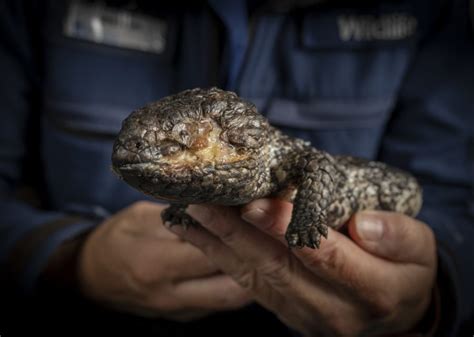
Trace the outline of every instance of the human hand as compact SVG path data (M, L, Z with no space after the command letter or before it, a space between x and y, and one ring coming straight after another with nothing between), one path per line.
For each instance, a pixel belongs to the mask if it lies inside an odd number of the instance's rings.
M108 219L89 235L79 256L78 276L81 289L86 296L113 308L143 316L164 318L181 321L195 319L214 311L234 309L245 305L250 301L249 292L242 288L230 277L221 273L219 269L198 249L166 230L161 221L160 213L166 206L148 202L137 202Z
M336 231L330 229L328 239L321 242L321 247L315 250L308 248L288 250L284 235L291 216L292 204L280 200L260 199L244 207L240 212L237 208L193 205L188 208L188 213L201 223L204 228L190 228L186 231L174 225L171 229L201 249L221 269L236 280L242 287L251 291L258 302L274 313L289 326L308 336L376 336L410 331L422 317L429 305L436 272L436 246L433 233L427 225L404 215L387 212L361 212L351 219L348 225L351 239Z

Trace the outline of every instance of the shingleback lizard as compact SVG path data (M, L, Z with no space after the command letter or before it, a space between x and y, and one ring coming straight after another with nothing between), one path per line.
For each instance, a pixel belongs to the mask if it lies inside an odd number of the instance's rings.
M184 91L157 101L135 111L123 122L122 128L114 144L112 157L113 169L123 180L135 188L156 198L168 201L171 205L162 214L163 221L168 224L199 225L184 212L188 204L203 203L226 205L241 205L262 197L292 195L293 207L292 218L287 230L286 239L290 247L319 247L321 236L327 237L328 226L336 228L343 224L357 211L370 209L396 211L415 217L423 203L421 189L416 180L410 174L382 163L348 156L334 156L313 147L305 141L287 136L273 126L259 113L253 104L240 98L234 93L216 88L206 89L198 88Z

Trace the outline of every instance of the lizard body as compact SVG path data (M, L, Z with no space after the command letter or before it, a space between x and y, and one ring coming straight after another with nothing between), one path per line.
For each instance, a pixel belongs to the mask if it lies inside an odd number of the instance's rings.
M171 206L162 213L163 221L174 224L197 225L184 211L189 203L208 203L224 205L241 205L262 197L283 195L285 191L294 191L292 219L288 227L286 238L290 247L319 247L321 236L327 237L328 226L337 228L347 221L355 212L368 209L396 211L415 216L421 207L422 199L421 189L414 177L407 173L382 163L348 156L334 156L316 149L303 140L289 137L268 123L253 104L240 98L234 93L215 88L207 89L191 89L162 99L135 111L124 121L114 145L112 159L114 171L131 186L158 199L170 201Z

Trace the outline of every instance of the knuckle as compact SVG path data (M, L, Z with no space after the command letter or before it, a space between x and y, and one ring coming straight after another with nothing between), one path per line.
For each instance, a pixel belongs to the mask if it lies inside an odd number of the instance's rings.
M264 287L271 286L271 288L276 288L285 289L291 285L292 274L289 265L289 257L280 255L270 259L263 263L258 265L251 269L244 269L234 275L234 278L241 287L248 290L260 290Z
M252 290L255 289L257 283L257 274L255 270L242 270L234 273L233 277L238 284L243 288L248 290Z
M338 268L342 265L344 261L341 255L341 250L336 247L338 246L329 241L324 241L319 250L318 251L312 250L308 251L308 255L305 260L305 264L310 268L314 268L328 270Z
M129 208L132 212L140 213L147 210L148 209L154 205L153 203L149 201L141 200L142 201L138 201L132 204Z
M372 298L369 304L369 311L372 317L378 319L382 319L387 317L393 315L393 314L397 308L397 302L394 296L386 292L373 294Z

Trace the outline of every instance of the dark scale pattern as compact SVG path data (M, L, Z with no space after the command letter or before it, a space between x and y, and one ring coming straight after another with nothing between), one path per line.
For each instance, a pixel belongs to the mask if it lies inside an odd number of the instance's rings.
M112 160L114 171L129 184L139 190L156 198L169 201L171 205L162 215L165 224L199 225L184 212L189 203L211 203L225 205L242 205L260 197L288 195L288 191L297 191L292 200L294 204L292 219L288 227L286 237L290 247L319 247L321 237L327 237L328 227L338 228L359 210L376 209L395 211L415 216L421 207L422 199L421 189L414 178L407 173L381 163L345 156L334 156L314 148L302 140L288 137L268 124L267 120L259 114L253 104L243 100L234 93L215 88L187 90L165 98L135 111L125 120L114 145Z

